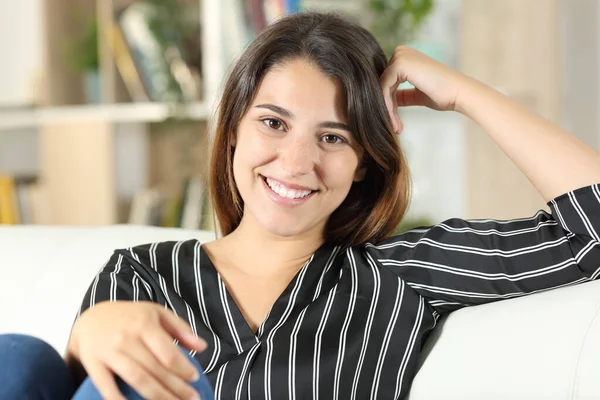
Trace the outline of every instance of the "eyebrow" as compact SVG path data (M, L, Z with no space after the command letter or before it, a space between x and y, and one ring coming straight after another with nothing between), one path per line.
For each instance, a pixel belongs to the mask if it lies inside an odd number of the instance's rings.
M286 118L294 119L294 114L288 110L279 106L272 104L261 104L254 106L257 108L261 108L268 109ZM325 128L338 129L345 130L351 133L352 132L349 126L343 123L331 121L320 122L319 127Z

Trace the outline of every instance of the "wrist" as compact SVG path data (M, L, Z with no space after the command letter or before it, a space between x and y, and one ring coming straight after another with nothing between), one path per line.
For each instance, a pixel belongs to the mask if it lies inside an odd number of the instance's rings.
M468 117L471 117L472 108L481 102L481 96L485 96L485 90L490 88L479 81L464 74L464 78L460 85L460 89L457 94L454 110L455 111Z

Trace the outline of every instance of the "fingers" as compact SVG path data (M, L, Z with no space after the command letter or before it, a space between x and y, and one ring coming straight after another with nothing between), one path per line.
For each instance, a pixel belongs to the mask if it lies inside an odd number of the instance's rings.
M145 334L142 338L146 347L152 350L153 355L163 367L180 378L188 382L196 381L199 377L198 372L195 367L187 358L179 348L173 344L172 338L164 331L157 330L157 331Z
M398 132L399 127L398 124L398 116L397 109L398 111L398 106L396 102L396 96L391 94L396 92L396 88L398 87L399 83L394 82L394 84L390 85L389 82L382 80L381 89L383 92L383 99L385 100L385 104L392 123L392 127L394 128L394 132Z
M134 360L137 364L141 366L157 381L169 392L174 394L177 398L189 400L193 398L197 394L187 381L194 381L199 378L198 373L192 364L191 368L192 372L184 371L184 377L179 376L177 372L175 371L176 367L172 369L160 362L146 345L140 341L134 341L128 346L126 356ZM168 356L174 360L176 356L183 355L179 348L172 344L170 344L172 355ZM187 364L191 364L184 355L184 360ZM186 364L180 362L183 371ZM186 379L191 376L194 379Z
M111 370L130 386L144 398L151 400L157 399L172 400L178 400L180 399L158 382L149 370L145 368L132 358L123 354L117 353L112 356Z
M398 68L397 55L396 51L390 61L388 66L384 71L380 78L381 87L384 97L385 102L393 128L396 133L400 133L402 130L402 124L397 113L398 107L398 100L396 94L399 85L406 81L406 79Z
M100 362L91 363L86 366L86 371L91 380L103 399L112 400L126 400L119 390L112 372Z
M160 318L162 326L171 337L178 339L184 347L201 352L205 350L207 346L206 342L202 339L194 335L189 325L170 311L163 308L160 309Z

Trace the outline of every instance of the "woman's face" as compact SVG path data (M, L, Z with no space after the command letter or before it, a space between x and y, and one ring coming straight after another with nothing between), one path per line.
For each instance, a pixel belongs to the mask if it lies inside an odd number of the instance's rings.
M244 220L256 222L272 234L285 237L310 234L322 235L328 218L346 197L353 182L362 179L365 172L358 168L363 152L346 125L345 108L342 86L334 79L327 77L313 64L301 59L296 59L274 67L265 75L253 102L239 124L235 140L233 168L235 181L244 203Z

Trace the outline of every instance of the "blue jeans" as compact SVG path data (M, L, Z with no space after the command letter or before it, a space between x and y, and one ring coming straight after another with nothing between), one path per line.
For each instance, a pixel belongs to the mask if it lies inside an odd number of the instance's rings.
M16 334L0 335L0 400L69 400L101 400L101 396L89 377L77 389L66 364L60 355L48 344L34 337ZM185 353L194 364L200 373L200 379L192 384L193 388L199 393L202 400L214 400L212 389L197 361ZM120 390L128 400L142 400L141 396L121 380L117 379Z

